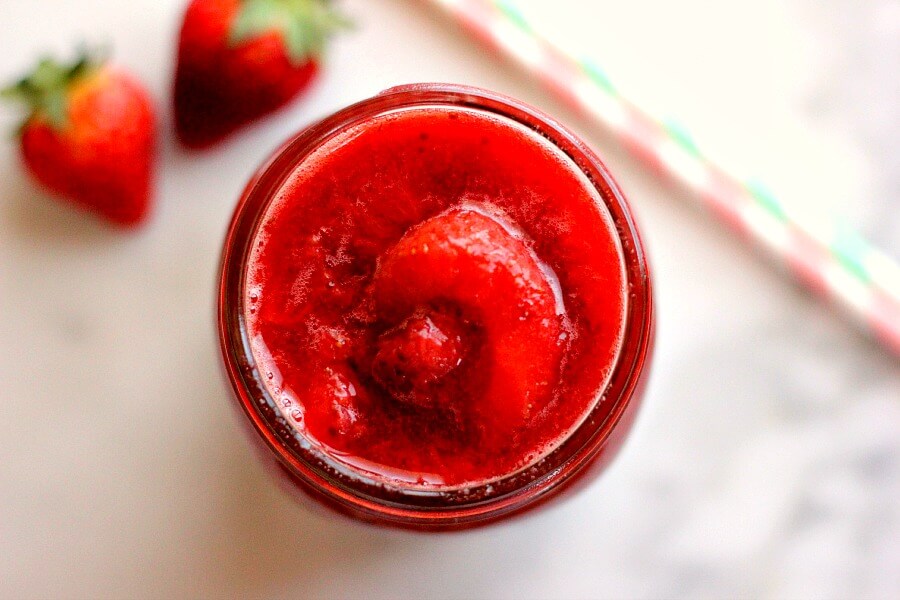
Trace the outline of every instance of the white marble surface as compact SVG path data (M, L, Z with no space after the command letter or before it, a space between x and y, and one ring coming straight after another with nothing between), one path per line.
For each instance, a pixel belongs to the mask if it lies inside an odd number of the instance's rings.
M787 281L675 192L655 182L602 135L592 132L521 76L492 60L414 0L346 0L360 27L335 45L328 70L306 99L227 145L204 154L186 154L164 136L156 218L137 235L121 235L44 199L21 175L11 142L0 148L0 597L584 598L900 598L900 364ZM219 375L212 318L214 273L223 231L240 188L257 164L281 139L310 120L392 84L423 80L458 81L495 88L543 107L590 136L634 203L656 267L659 324L655 366L644 409L627 446L610 470L575 498L518 521L468 533L436 536L377 530L309 511L284 497L257 466L227 407L226 388ZM837 211L900 256L897 65L900 6L891 0L632 1L520 0L524 10L571 47L593 53L619 84L646 104L688 123L704 145L733 165L749 168L785 196ZM161 100L167 93L180 1L51 1L2 0L0 77L16 76L40 49L62 49L80 38L107 39ZM11 127L15 113L3 107L0 126Z

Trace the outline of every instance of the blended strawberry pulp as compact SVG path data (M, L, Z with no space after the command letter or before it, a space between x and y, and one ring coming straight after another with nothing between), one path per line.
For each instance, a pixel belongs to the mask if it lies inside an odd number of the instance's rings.
M625 301L623 260L618 238L599 192L568 157L537 133L505 117L469 108L421 106L383 114L339 132L300 161L267 208L257 228L246 274L244 315L256 366L273 402L296 433L346 470L389 483L424 488L462 486L499 479L525 468L547 454L587 417L602 418L602 393L617 356L624 327Z

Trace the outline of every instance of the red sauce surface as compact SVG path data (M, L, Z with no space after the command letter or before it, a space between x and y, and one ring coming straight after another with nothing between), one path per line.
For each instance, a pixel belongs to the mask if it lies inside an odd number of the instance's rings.
M245 315L255 361L274 401L294 428L333 459L371 476L427 486L455 486L496 479L539 460L584 419L602 392L622 335L625 296L621 254L611 223L595 188L557 148L524 126L495 115L463 109L419 107L376 117L338 134L302 161L268 207L256 234L247 273Z

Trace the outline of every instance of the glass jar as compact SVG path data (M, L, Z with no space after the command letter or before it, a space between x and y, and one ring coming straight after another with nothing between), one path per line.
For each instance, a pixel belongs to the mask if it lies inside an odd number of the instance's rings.
M299 491L344 514L373 523L428 530L465 528L502 519L536 506L598 473L620 447L637 411L653 336L651 285L645 254L628 204L604 165L585 143L548 116L523 103L489 91L459 85L419 84L393 88L342 110L305 129L282 146L254 175L239 201L224 243L218 301L218 329L224 363L242 418L262 452L290 489ZM246 320L245 293L248 261L256 232L265 211L287 178L308 155L342 131L365 124L388 112L424 107L481 111L516 122L539 134L568 158L597 191L618 236L619 255L626 285L621 340L606 377L606 385L596 395L586 416L547 454L527 468L480 484L449 489L428 489L395 481L386 483L348 469L316 445L304 442L302 434L285 419L263 380L252 351Z

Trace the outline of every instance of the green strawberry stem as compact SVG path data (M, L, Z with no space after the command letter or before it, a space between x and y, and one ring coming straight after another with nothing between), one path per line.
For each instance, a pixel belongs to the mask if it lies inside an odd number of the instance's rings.
M95 49L82 48L74 61L67 65L48 57L42 58L32 72L11 85L0 90L0 97L25 104L29 111L19 130L25 127L33 118L43 116L56 129L61 130L67 126L68 98L68 91L75 82L91 74L101 67L106 59L106 53Z
M281 33L291 62L294 66L299 66L321 55L327 42L336 32L351 26L351 22L334 8L329 0L243 0L241 9L230 30L228 40L229 46L234 47L267 33L277 31Z

